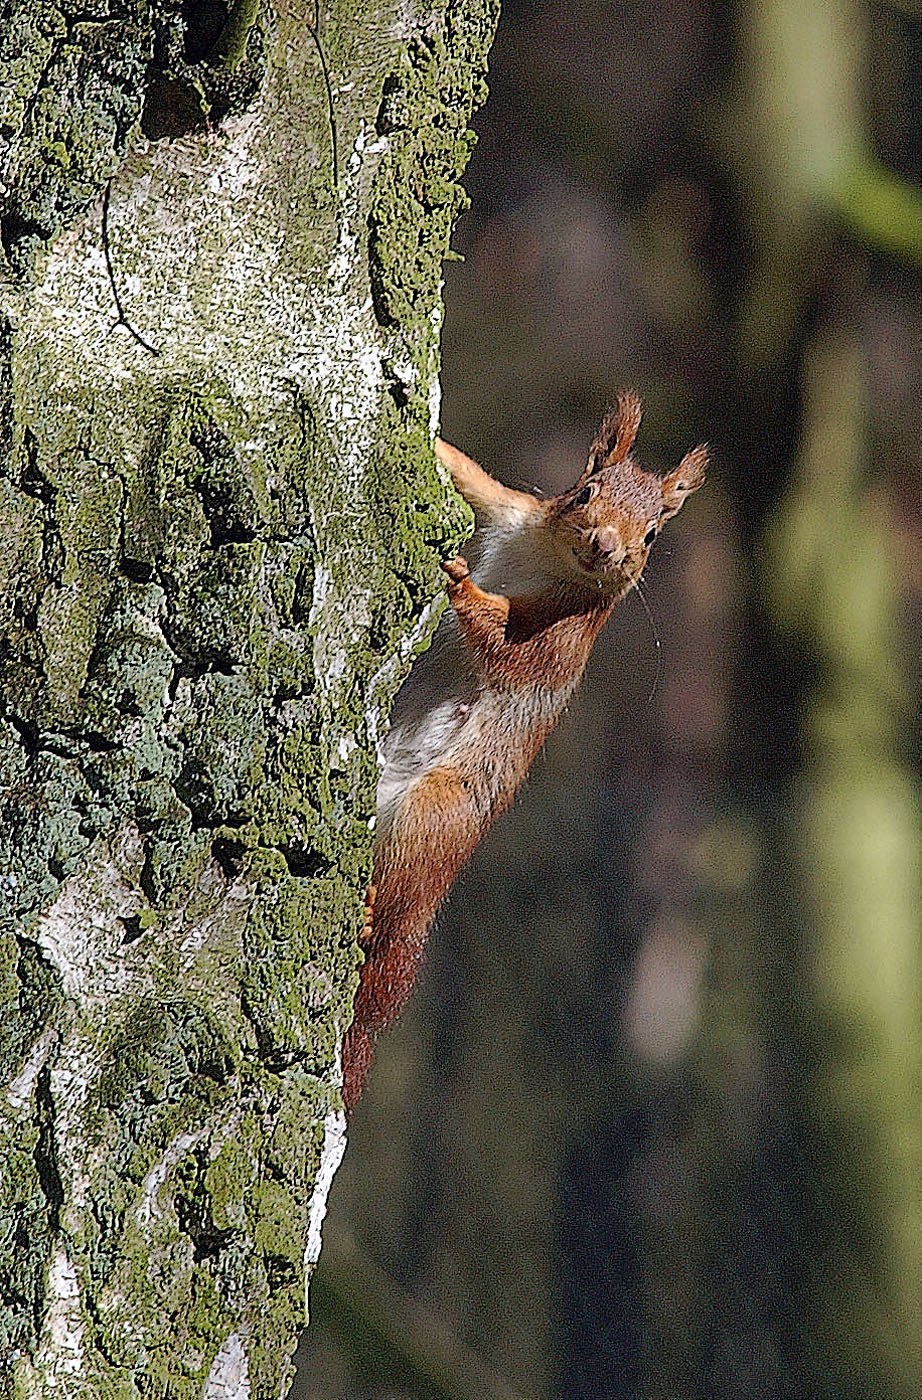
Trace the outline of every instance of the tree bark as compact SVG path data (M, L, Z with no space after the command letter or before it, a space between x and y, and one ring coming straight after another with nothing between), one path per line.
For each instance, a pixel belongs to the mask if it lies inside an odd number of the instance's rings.
M17 1397L277 1397L284 1394L330 1183L345 1144L337 1057L356 979L358 930L369 869L379 740L391 698L435 620L439 557L454 551L466 521L433 463L441 273L495 17L495 0L450 0L417 16L391 0L364 7L239 0L232 6L105 0L93 6L0 0L0 441L5 548L0 559L0 975L1 979L0 1389Z

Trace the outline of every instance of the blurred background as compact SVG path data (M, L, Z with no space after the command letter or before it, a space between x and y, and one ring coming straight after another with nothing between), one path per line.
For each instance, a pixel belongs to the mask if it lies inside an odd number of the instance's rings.
M713 445L710 480L655 547L647 575L648 613L633 594L605 630L580 693L515 806L484 844L441 916L414 1005L381 1048L333 1193L295 1400L621 1400L917 1400L922 1393L922 768L918 735L922 662L922 8L917 0L656 0L656 4L505 0L468 186L472 202L446 273L443 433L509 483L556 492L577 476L601 413L621 386L637 387L647 406L637 455L660 472L700 439Z

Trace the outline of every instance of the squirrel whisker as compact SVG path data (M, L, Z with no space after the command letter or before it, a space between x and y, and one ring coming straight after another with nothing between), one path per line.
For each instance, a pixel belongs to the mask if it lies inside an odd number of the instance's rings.
M651 705L657 690L661 674L662 662L661 644L653 613L646 596L641 586L641 576L639 576L635 585L636 591L651 628L655 645L656 665L652 686L646 701L647 707Z

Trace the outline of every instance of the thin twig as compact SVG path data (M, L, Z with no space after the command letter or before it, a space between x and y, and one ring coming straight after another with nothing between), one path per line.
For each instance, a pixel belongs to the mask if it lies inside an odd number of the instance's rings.
M339 1239L327 1238L311 1286L311 1314L339 1332L348 1347L351 1341L359 1353L367 1349L380 1360L404 1373L416 1392L431 1400L525 1400L519 1391L464 1342L444 1319L436 1316L406 1291L364 1252L352 1237L341 1229Z
M103 198L102 215L102 238L104 255L112 292L118 315L113 327L121 325L127 329L136 342L155 357L160 356L160 351L143 338L128 320L121 301L116 283L109 242L108 225L111 190L111 179L107 182Z

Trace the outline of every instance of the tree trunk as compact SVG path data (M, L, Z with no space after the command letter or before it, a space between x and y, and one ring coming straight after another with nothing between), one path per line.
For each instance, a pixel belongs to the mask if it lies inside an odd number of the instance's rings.
M0 1258L0 1390L18 1397L277 1397L284 1394L330 1182L345 1145L337 1054L356 979L356 938L370 866L378 742L392 696L434 619L439 557L455 548L464 525L428 450L436 415L440 277L495 16L495 0L452 0L418 18L392 0L361 9L237 0L233 6L106 0L94 7L0 0L0 358L3 514L0 763L0 956L2 960Z

